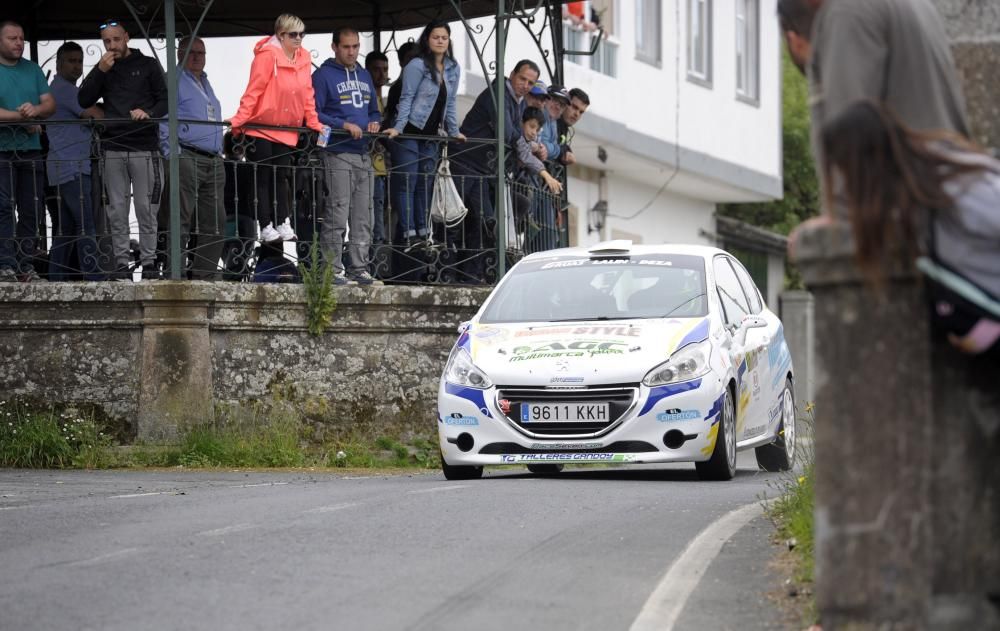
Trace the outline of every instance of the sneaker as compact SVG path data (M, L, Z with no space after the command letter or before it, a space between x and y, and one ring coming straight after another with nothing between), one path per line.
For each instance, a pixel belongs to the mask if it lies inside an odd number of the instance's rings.
M261 230L260 239L263 242L271 242L283 240L282 234L269 223L266 227Z
M39 275L33 268L29 268L28 271L22 274L22 278L23 282L47 282L47 280Z
M346 276L344 272L340 272L334 276L333 283L336 286L342 286L356 284Z
M17 276L13 269L9 267L0 268L0 282L18 282Z
M110 279L114 281L123 282L131 282L133 279L132 270L126 266L118 268L110 274Z
M348 279L360 285L364 285L368 286L375 285L382 286L383 282L374 278L365 270L353 272L348 276Z
M278 227L276 232L279 234L282 241L293 241L297 240L297 237L290 225L287 223L283 223Z
M160 272L152 266L143 266L143 268L141 276L142 280L160 280L161 276Z

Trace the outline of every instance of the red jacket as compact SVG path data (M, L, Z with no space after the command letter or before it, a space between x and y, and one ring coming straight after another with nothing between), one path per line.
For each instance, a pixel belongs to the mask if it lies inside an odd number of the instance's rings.
M255 56L251 66L249 83L241 99L237 113L230 120L234 133L240 133L243 126L249 124L259 124L294 127L306 126L318 132L323 128L317 117L314 94L311 78L311 61L308 52L302 48L297 49L294 61L289 61L276 36L268 36L258 41L254 48ZM247 129L245 134L294 147L298 140L298 133L290 130L275 130Z

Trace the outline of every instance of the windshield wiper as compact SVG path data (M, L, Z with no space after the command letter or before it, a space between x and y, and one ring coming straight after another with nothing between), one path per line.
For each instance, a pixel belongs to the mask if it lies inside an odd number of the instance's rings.
M624 319L633 319L630 317L622 317L614 316L616 317L602 316L593 316L589 317L583 317L548 320L555 323L562 322L594 321L604 321Z
M701 298L705 296L705 292L703 292L681 303L664 315L659 317L665 318L671 315L679 309L687 305L693 301Z

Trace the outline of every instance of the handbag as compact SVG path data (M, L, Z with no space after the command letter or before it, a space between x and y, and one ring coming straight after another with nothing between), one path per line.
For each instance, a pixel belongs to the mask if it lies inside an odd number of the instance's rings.
M441 158L438 165L434 183L430 213L433 221L442 224L447 228L452 228L463 221L468 211L455 185L450 169L447 144L444 144Z

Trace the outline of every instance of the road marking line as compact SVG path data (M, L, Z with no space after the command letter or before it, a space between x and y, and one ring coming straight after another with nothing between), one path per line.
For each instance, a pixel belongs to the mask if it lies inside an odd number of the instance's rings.
M359 505L356 503L341 503L343 504L338 504L319 507L302 511L306 514L327 513L353 507Z
M420 494L437 492L444 491L455 490L465 488L467 488L471 485L450 485L452 486L435 487L433 488L410 491L409 494Z
M0 511L5 510L11 510L27 508L31 505L17 505L15 506L0 507Z
M267 483L261 483L251 484L235 485L229 487L231 488L250 488L270 486L288 485L288 482L271 482Z
M161 495L165 492L146 492L148 493L127 494L112 496L109 497L109 499L114 499L131 498L152 496Z
M107 561L112 561L124 556L129 555L138 551L138 548L127 548L88 559L68 563L65 565L69 567L78 566L86 566L95 565Z
M211 530L204 531L196 533L199 536L217 536L234 533L256 528L255 524L243 523Z
M695 589L711 563L718 555L722 547L737 531L763 512L763 507L758 501L725 515L707 527L693 539L670 567L647 600L629 631L670 631L679 617L690 595Z

